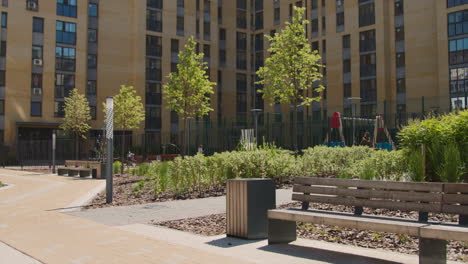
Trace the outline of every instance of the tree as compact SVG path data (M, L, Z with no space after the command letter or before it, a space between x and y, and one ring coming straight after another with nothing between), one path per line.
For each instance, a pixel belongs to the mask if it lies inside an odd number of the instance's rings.
M264 98L273 102L278 102L284 104L291 104L293 108L293 121L294 125L293 134L293 142L295 150L298 151L297 138L297 114L298 106L308 106L314 101L320 101L320 96L315 97L309 96L308 92L314 85L314 83L320 81L322 77L319 69L323 66L319 64L321 58L317 51L312 51L311 47L306 37L305 26L309 23L304 17L305 8L300 8L294 7L295 13L292 23L287 22L285 28L280 33L276 33L274 37L266 36L270 43L270 47L268 50L271 55L265 62L265 66L260 68L257 73L260 78L259 84L265 86L261 91ZM323 86L319 85L315 89L316 93L324 90Z
M79 159L78 147L79 139L80 137L85 139L87 133L91 128L88 122L91 120L89 102L83 94L79 94L76 88L71 91L70 96L65 98L65 102L64 111L65 112L64 121L60 126L61 129L71 132L74 136L75 146L75 159Z
M163 93L170 110L175 112L182 118L185 135L181 142L182 154L185 154L185 140L187 137L187 118L203 117L213 110L210 105L210 96L214 93L213 86L217 84L210 81L207 72L208 68L207 63L203 61L204 53L197 54L195 50L196 44L192 35L188 41L183 51L179 53L179 63L177 66L177 72L170 73L168 82L163 88Z
M115 128L123 130L123 135L121 151L121 158L122 164L121 169L121 173L123 173L124 167L125 154L126 142L126 131L139 128L141 123L145 118L145 112L141 97L137 95L135 90L133 86L128 86L122 85L120 90L118 94L114 96L114 106L113 110L114 124ZM106 111L106 107L104 103L104 114Z

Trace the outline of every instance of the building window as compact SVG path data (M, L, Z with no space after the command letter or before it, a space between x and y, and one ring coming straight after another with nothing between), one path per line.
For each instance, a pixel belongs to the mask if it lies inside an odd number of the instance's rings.
M405 37L404 27L403 26L395 28L395 38L397 42L400 41L404 41Z
M88 29L88 42L92 43L96 43L97 41L97 30L95 29Z
M247 79L245 74L237 74L236 77L236 109L237 113L246 113L247 111Z
M397 82L397 93L405 93L406 91L406 82L404 78L402 79L398 79Z
M468 4L468 0L447 0L447 7L452 7L460 5Z
M97 56L94 54L88 54L88 69L96 69L97 65Z
M8 14L6 12L2 12L1 17L1 27L3 28L7 28L7 26L8 18L7 20Z
M61 98L68 97L70 93L75 87L75 76L72 74L65 74L57 73L55 77L55 98Z
M38 46L34 45L32 48L32 58L33 60L37 59L42 60L43 56L43 48L42 46Z
M448 33L449 37L454 36L466 34L468 34L468 10L464 10L466 11L462 11L451 13L448 16Z
M4 87L6 83L6 77L5 70L0 70L0 87Z
M460 67L462 68L458 68L450 69L450 93L453 94L464 94L466 91L468 94L468 67Z
M57 0L57 15L71 17L77 18L77 0Z
M326 17L324 16L322 16L322 34L325 34L326 32Z
M98 15L98 5L93 3L91 3L90 5L89 3L88 10L88 16L93 17L97 17Z
M2 6L4 7L8 7L8 0L2 0Z
M311 0L311 9L317 9L318 7L318 0Z
M449 43L449 64L452 65L460 64L464 63L468 63L468 38L462 38L460 39L450 40Z
M95 96L97 93L97 88L96 88L97 86L96 81L92 80L88 80L87 83L87 90L86 92L88 96Z
M397 53L396 56L396 66L397 68L404 67L405 67L405 53Z
M395 16L405 15L404 14L404 5L403 0L395 0Z
M351 48L351 42L350 35L344 35L342 41L343 49L347 49Z
M280 23L280 9L279 0L275 0L274 3L275 7L274 5L274 25L279 25Z
M360 52L366 52L375 51L376 49L376 43L375 34L375 30L368 30L370 31L361 32L360 35Z
M157 81L161 81L162 78L161 61L162 60L158 59L146 58L146 79L148 80Z
M146 104L149 105L161 105L162 103L161 84L162 83L146 83Z
M177 16L176 27L176 31L177 35L183 36L184 34L184 25L185 21L184 16L185 9L184 8L184 1L186 0L177 0Z
M2 99L0 101L0 116L4 116L5 112L5 101L6 100Z
M32 11L38 11L38 0L26 0L26 9Z
M344 12L341 12L336 14L336 21L337 19L336 23L337 29L338 32L342 32L344 30L343 26L344 28L345 19Z
M147 12L147 30L152 31L158 32L162 32L162 11L160 10L156 10L148 9Z
M163 0L147 0L147 7L151 8L162 9L163 7Z
M348 73L351 72L351 61L350 59L347 59L343 60L343 71L344 73Z
M148 129L152 129L156 130L157 129L161 129L161 123L162 125L161 118L161 108L159 107L146 107L146 112L145 110L146 117L146 121L145 128Z
M246 52L247 54L247 34L242 32L237 32L236 37L236 38L237 58L236 63L238 69L246 70L247 68L247 57Z
M1 41L0 44L1 45L0 48L0 57L6 57L6 51L7 53L6 48L7 48L6 45L6 41Z
M74 23L60 21L56 21L56 42L58 43L62 43L75 45L76 43L76 24Z
M313 36L315 34L313 33L318 34L319 28L319 23L318 19L312 19L311 24L311 28Z
M360 76L363 77L371 77L376 75L376 56L374 52L373 54L369 54L363 55L360 56Z
M352 88L351 83L345 83L343 87L344 97L344 98L348 98L351 97L352 93L352 89L350 88Z
M373 2L371 3L359 5L359 26L362 27L371 25L375 24L375 11L374 4Z
M34 117L40 117L42 114L42 103L40 102L31 102L31 109L30 115Z
M57 46L56 49L56 70L74 72L75 70L75 60L76 52L75 48Z
M64 117L65 113L64 111L64 107L65 105L63 101L55 101L54 108L54 116L58 118L60 118Z
M236 14L237 28L246 29L247 27L247 1L245 0L237 0L237 10Z
M44 20L43 18L33 17L33 32L39 33L43 33L44 27Z
M313 51L317 51L318 53L319 47L319 43L318 41L314 41L313 43L312 41L311 47Z
M372 79L368 80L361 80L361 85L360 90L361 94L362 102L375 102L377 99L377 90L376 79Z
M219 63L222 67L226 65L226 30L222 28L219 31L219 37L220 41L219 46Z
M161 57L162 55L162 38L160 37L148 35L146 37L146 55L148 56L152 56Z
M220 24L220 26L223 22L223 15L222 4L222 0L218 0L218 24Z

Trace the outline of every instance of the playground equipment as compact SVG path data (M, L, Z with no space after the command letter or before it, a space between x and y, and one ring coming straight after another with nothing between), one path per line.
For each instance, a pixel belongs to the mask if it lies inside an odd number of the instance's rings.
M333 147L345 147L345 139L343 133L343 128L342 123L341 116L339 112L335 112L331 120L330 125L330 132L326 134L326 136L323 144L324 146Z
M374 133L372 144L375 149L384 149L390 151L394 150L395 146L386 126L385 125L383 117L379 115L377 115L375 120Z

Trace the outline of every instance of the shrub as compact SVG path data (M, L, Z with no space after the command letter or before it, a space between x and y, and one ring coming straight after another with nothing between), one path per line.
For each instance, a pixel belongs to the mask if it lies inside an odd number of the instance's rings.
M123 164L119 161L115 161L113 164L113 173L116 174L120 173L122 165Z
M401 147L406 150L408 155L414 155L413 152L420 150L421 145L425 145L427 150L426 163L426 180L433 181L449 180L448 177L452 180L456 178L461 182L467 175L466 170L461 169L467 167L468 159L468 109L457 113L452 113L438 117L430 117L425 120L412 122L401 130L398 135ZM447 175L449 173L462 173L465 175ZM446 146L453 144L449 152L447 152ZM456 160L446 160L447 154ZM407 156L408 159L415 158Z
M302 173L306 176L319 177L346 177L348 169L357 162L370 157L375 151L368 147L355 147L333 148L322 146L317 146L319 147L310 148L304 151L300 164Z
M367 180L382 180L399 181L408 180L407 175L408 168L406 164L404 152L400 151L391 151L381 150L379 151L374 151L367 159L363 159L356 163L349 169L349 173L354 177Z

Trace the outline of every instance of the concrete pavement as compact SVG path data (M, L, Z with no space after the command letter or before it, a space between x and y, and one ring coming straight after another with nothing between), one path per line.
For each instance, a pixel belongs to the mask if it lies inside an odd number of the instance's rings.
M0 181L16 186L5 190L0 190L0 241L19 251L23 252L39 262L64 264L65 263L81 264L92 263L214 263L249 263L233 258L228 258L219 255L153 238L146 237L100 224L78 217L60 213L59 210L79 199L102 183L98 180L86 180L25 172L11 171L0 169ZM10 263L3 259L0 254L0 263Z
M102 188L103 180L90 180L5 170L0 169L0 180L14 187L0 189L0 264L27 264L50 263L70 264L131 263L169 263L173 264L182 263L226 264L235 263L307 264L328 263L374 263L379 264L418 263L418 257L379 250L367 249L310 240L300 239L290 245L275 245L269 246L265 240L249 241L220 236L214 237L204 237L161 227L143 224L125 224L133 221L116 221L118 227L93 221L66 213L61 211L75 208L88 199ZM216 207L212 210L222 210L220 200L210 199L201 201ZM170 217L180 218L184 212L181 203L167 210L180 211ZM147 211L155 210L156 204L150 204ZM100 215L97 209L93 214Z

